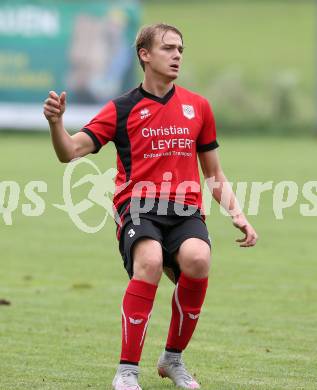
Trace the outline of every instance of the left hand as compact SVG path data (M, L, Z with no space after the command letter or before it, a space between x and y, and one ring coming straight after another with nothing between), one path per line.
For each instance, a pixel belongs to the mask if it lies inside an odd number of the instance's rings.
M233 225L237 228L241 230L241 232L245 234L244 238L238 239L235 241L240 243L240 247L250 247L255 246L256 243L258 239L258 236L256 232L249 222L247 220L243 213L232 217Z

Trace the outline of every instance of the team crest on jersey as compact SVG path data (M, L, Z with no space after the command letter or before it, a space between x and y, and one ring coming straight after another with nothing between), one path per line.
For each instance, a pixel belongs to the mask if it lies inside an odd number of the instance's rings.
M150 115L150 110L147 108L143 108L145 109L140 110L140 118L143 119L144 119L150 116L151 114Z
M184 105L183 103L182 107L184 116L189 119L193 119L195 117L195 113L194 108L192 105Z

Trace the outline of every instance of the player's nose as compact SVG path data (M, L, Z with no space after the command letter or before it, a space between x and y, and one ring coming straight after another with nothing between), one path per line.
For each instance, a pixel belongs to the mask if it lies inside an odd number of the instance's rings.
M173 60L180 60L182 57L181 53L177 50L179 49L175 49L175 51L173 53Z

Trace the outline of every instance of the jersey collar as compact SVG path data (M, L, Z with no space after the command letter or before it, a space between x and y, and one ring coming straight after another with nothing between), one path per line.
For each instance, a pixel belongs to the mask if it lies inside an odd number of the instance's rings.
M141 83L139 87L139 90L143 96L147 98L155 101L164 105L171 99L175 92L175 85L169 90L165 96L161 97L159 97L148 92L144 90Z

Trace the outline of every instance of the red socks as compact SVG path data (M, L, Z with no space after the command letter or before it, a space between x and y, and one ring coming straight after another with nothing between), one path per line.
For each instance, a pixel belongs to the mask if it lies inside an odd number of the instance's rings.
M208 278L198 279L188 277L181 273L180 277L175 289L172 300L172 314L168 337L166 347L169 350L174 350L181 351L185 349L190 340L195 329L206 293L208 284Z
M147 328L149 321L157 288L157 286L140 280L132 279L129 283L124 296L122 306L122 338L121 363L127 362L137 364L140 360ZM191 278L186 276L182 273L177 284L173 295L172 304L172 315L166 347L169 350L181 351L185 349L190 340L195 329L206 293L208 282L208 278L198 279Z
M122 341L121 362L138 363L140 360L146 332L151 313L156 292L158 286L139 280L132 279L129 283L124 296L122 306Z

